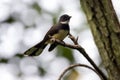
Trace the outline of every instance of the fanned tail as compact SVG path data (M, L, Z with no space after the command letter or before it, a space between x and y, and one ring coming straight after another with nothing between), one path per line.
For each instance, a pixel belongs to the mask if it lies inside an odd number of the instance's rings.
M47 45L46 43L45 45L45 41L41 41L41 42L32 47L26 51L25 52L24 54L30 56L37 56L41 54L44 49Z

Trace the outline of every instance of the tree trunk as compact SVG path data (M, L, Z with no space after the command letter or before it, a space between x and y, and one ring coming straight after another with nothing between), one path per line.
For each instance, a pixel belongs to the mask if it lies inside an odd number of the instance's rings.
M103 63L108 74L108 80L120 80L120 25L118 20L114 9L113 8L111 0L81 0L81 5L87 17L88 22L90 26L94 39L97 46L102 59Z

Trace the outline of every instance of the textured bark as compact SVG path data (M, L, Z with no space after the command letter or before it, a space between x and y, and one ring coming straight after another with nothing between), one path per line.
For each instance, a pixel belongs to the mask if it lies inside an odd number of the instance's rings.
M120 80L120 25L114 10L112 4L111 0L79 0L81 1L81 5L87 17L88 22L90 26L94 39L97 46L102 59L103 63L108 74L108 80Z

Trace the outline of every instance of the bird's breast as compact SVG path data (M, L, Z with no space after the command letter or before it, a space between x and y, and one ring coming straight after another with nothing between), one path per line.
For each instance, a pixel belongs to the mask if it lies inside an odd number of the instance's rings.
M59 30L58 33L57 33L52 36L56 39L63 40L68 34L69 33L68 30Z

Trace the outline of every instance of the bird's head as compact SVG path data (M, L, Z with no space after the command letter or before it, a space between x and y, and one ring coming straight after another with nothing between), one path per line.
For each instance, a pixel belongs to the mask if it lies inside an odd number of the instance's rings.
M65 14L61 16L59 20L60 23L63 24L68 24L70 20L71 16L70 16L66 14Z

